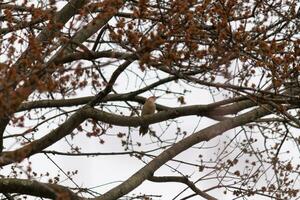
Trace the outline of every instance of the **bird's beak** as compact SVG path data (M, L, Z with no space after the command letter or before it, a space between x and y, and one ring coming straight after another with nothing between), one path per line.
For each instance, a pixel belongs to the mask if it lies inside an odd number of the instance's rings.
M161 97L162 96L152 96L156 98L154 99L157 99Z

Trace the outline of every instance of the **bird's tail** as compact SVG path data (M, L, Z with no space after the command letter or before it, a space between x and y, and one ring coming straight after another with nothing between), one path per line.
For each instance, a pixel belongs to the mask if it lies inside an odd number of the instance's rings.
M139 130L139 134L142 136L148 133L149 129L149 126L147 125L142 125Z

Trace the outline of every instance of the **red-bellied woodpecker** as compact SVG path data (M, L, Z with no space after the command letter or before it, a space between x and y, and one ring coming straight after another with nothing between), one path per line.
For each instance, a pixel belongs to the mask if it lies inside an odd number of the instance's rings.
M152 96L148 98L145 102L143 106L141 115L143 116L146 115L150 115L155 113L156 107L155 103L156 97L154 96ZM140 126L139 134L143 136L144 135L147 133L148 133L149 129L149 125L148 124L144 124Z

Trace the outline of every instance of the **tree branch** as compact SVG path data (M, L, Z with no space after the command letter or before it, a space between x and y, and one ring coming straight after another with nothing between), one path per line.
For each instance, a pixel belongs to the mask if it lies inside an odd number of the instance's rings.
M90 118L113 125L124 126L131 126L136 127L141 125L145 123L151 124L179 117L186 116L196 115L201 116L208 116L208 117L214 113L216 115L213 110L218 103L214 103L216 104L202 105L188 106L176 108L171 108L164 111L159 112L153 115L138 117L122 116L110 113L100 110L91 107L87 105L80 109L62 124L57 128L45 136L39 139L34 141L27 145L21 148L14 151L2 152L0 159L0 166L6 165L18 161L20 161L29 156L35 154L44 149L50 146L61 139L69 134L85 120L88 118ZM251 104L251 101L246 101L240 104L233 104L234 108L237 109L240 105L240 109L244 109L247 104ZM223 121L234 120L234 118Z
M38 108L64 107L68 107L82 105L86 104L92 100L95 96L86 96L88 97L74 98L70 99L48 100L42 100L27 102L22 103L18 109L17 112ZM100 102L119 101L129 100L136 101L143 104L145 102L146 98L142 97L138 97L137 95L163 84L178 79L175 77L169 77L160 80L145 87L141 89L132 92L121 94L110 94L105 97ZM169 107L164 106L160 105L157 105L158 110L163 110L169 108Z
M36 71L29 75L29 77L34 77L37 76L41 78L45 76L45 70L47 70L47 74L53 73L57 68L52 66L58 58L65 54L71 53L73 48L75 48L73 42L79 45L95 33L108 22L111 18L118 10L124 3L122 0L119 1L109 2L107 6L113 6L110 8L114 8L114 12L110 13L102 13L102 17L98 17L93 20L74 35L71 42L65 45L47 62L43 68ZM88 2L87 0L72 0L57 13L53 20L59 24L65 24L72 16L78 12L78 10ZM23 99L24 100L36 89L36 85L32 83L31 78L25 82L23 86L18 89L15 92L23 95L14 106L7 114L14 113L21 103ZM55 35L55 31L59 31L57 29L53 29L49 30L49 26L37 36L37 41L43 42L48 40ZM14 66L20 74L25 71L18 68L24 67L22 64L22 60L26 60L29 55L30 49L31 48L27 48L21 56ZM14 79L13 81L8 80L10 86L14 89L18 82ZM6 99L12 99L8 90L7 94ZM0 132L0 138L4 137L3 136L3 132ZM27 87L26 94L23 90ZM0 91L4 89L0 87Z
M20 148L14 151L1 152L0 157L0 166L2 166L15 162L19 162L23 160L25 158L37 153L53 144L69 134L85 120L86 118L82 111L85 109L80 109L62 124L57 128L52 131L48 134L41 138L32 142L27 145Z
M214 125L210 126L191 135L183 139L166 150L129 178L121 184L112 189L106 193L94 199L97 200L114 200L126 194L127 194L138 186L144 181L152 176L156 170L160 168L164 164L180 153L191 147L196 144L203 141L207 141L218 136L231 129L245 124L255 120L270 113L270 110L272 110L272 107L268 106L254 109L246 113L236 117L222 121Z
M57 59L56 61L57 65L59 62L59 64L71 62L82 59L87 60L91 60L101 58L112 58L125 59L123 60L130 58L137 58L137 56L130 53L121 52L117 52L110 50L106 51L103 51L99 52L91 51L85 52L87 51L81 52L76 52L65 55L62 57Z
M21 179L15 179L1 178L0 181L0 192L3 193L17 193L30 195L40 197L50 198L53 199L78 200L82 198L80 198L66 187L55 184L41 183L36 181Z
M211 200L217 200L217 199L204 192L197 188L193 182L192 182L186 177L164 176L162 177L152 176L147 179L153 182L178 182L186 184L186 185L198 195L206 199Z

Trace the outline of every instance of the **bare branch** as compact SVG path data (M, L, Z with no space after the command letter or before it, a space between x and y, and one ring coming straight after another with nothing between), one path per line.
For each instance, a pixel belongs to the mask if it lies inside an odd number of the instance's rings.
M197 188L194 183L190 181L187 177L164 176L156 177L158 176L153 176L147 179L154 182L179 182L185 184L193 191L198 195L208 200L217 200L217 199L206 193Z
M164 164L180 153L198 143L202 141L207 141L222 134L226 131L236 127L247 123L266 115L270 113L269 108L272 109L270 106L268 109L262 108L258 108L236 117L226 120L220 122L216 124L201 130L193 134L182 140L166 150L129 178L121 184L112 189L99 197L95 198L95 200L113 200L118 198L128 193L134 189L138 186L144 181L152 176L152 174Z
M54 199L72 199L77 200L81 199L75 194L67 188L63 186L61 186L57 184L53 184L41 183L36 181L21 179L15 179L1 178L0 181L0 192L3 193L16 193L32 195L33 196L49 198Z

